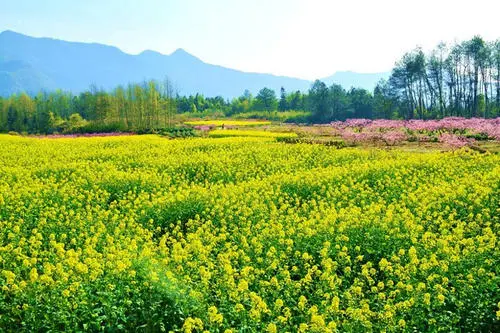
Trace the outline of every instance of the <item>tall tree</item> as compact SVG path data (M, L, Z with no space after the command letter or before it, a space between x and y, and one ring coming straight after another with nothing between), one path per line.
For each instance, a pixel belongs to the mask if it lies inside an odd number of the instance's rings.
M256 108L260 110L268 111L272 111L276 110L277 106L277 101L275 91L266 87L262 89L261 89L256 97Z
M328 88L324 82L316 80L309 91L309 96L310 108L312 112L312 117L313 121L318 122L325 122L329 121L333 118L333 114L331 105L330 100L330 93Z
M286 92L284 88L285 87L281 87L280 92L280 98L278 108L279 111L284 111L288 110L288 106Z

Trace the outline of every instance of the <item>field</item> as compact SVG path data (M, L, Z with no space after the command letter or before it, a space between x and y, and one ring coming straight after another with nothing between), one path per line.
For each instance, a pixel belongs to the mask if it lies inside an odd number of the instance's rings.
M500 317L500 245L500 155L465 150L414 152L397 149L337 148L319 144L285 144L271 137L192 138L171 140L152 135L136 136L72 138L27 138L0 134L0 331L68 331L299 332L497 331Z
M188 125L201 126L217 126L215 127L224 126L239 126L237 127L246 126L257 126L268 125L272 122L265 120L238 120L222 119L217 120L200 120L188 121L184 123Z
M297 137L297 134L293 132L281 132L258 130L240 130L234 129L228 130L217 129L210 131L208 135L215 138L219 137L257 137L280 138L293 138Z

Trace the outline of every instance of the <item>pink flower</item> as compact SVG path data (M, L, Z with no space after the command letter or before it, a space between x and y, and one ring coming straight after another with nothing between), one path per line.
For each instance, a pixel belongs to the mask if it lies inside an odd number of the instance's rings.
M458 136L453 134L448 133L444 133L439 136L439 142L443 143L448 146L452 148L460 148L466 146L472 142L473 142L473 140L469 140L466 138Z

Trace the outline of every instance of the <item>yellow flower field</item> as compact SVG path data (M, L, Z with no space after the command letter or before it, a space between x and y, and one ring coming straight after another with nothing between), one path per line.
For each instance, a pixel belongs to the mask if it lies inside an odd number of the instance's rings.
M103 137L67 139L40 139L0 135L0 331L118 331L231 332L335 332L494 331L499 324L500 310L499 276L500 156L463 151L424 153L353 148L337 149L321 145L277 143L273 138L245 137L169 140L155 136Z
M200 126L204 125L223 126L221 125L228 126L236 126L240 127L247 126L253 126L270 125L271 123L270 121L264 120L232 120L223 119L219 120L208 120L188 121L184 124L196 126L194 125Z
M257 137L280 138L292 138L299 136L293 132L275 132L259 130L247 130L225 129L217 129L209 132L209 136L214 138L231 137Z

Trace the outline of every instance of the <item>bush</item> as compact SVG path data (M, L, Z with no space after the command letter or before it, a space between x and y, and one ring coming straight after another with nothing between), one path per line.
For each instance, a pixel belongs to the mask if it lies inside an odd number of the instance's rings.
M83 126L75 127L70 127L63 131L66 134L76 134L97 133L103 133L124 132L128 132L129 130L124 124L118 123L102 124L98 124L94 122L89 122Z
M471 139L472 139L480 141L485 141L489 139L489 138L488 134L484 133L469 133L464 135L464 137Z

